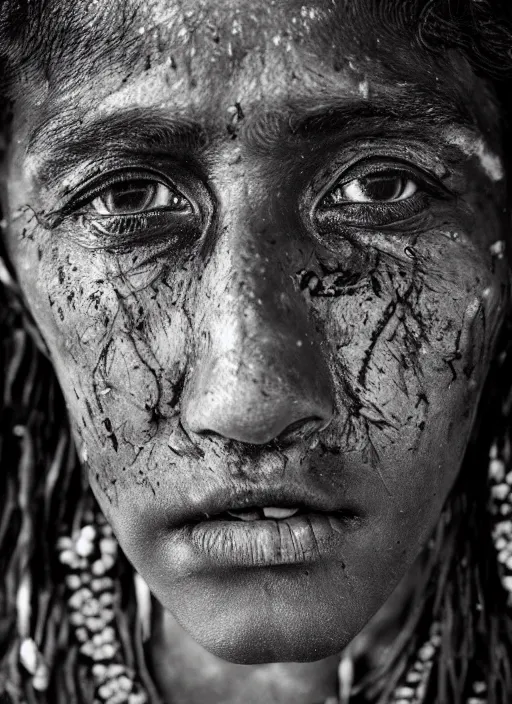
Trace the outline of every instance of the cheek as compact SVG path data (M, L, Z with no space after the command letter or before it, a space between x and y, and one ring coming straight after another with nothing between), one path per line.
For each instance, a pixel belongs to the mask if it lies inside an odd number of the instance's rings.
M174 273L171 280L162 264L157 263L127 272L126 263L102 253L92 253L61 246L47 249L35 266L37 278L21 275L23 286L39 326L46 340L68 406L82 461L94 470L96 482L106 488L122 469L129 474L139 470L136 466L137 459L156 433L162 420L173 416L183 379L191 335L185 305L188 284L184 274Z
M490 363L497 333L503 319L506 302L507 276L504 265L493 270L492 263L467 246L454 245L445 238L430 236L413 251L414 263L381 257L369 276L365 276L354 290L342 289L332 298L317 297L308 290L307 296L327 342L331 373L336 385L338 403L337 418L328 431L327 444L336 445L341 454L360 455L365 472L374 473L385 486L386 493L399 501L403 510L431 502L425 510L437 511L460 467L480 395Z

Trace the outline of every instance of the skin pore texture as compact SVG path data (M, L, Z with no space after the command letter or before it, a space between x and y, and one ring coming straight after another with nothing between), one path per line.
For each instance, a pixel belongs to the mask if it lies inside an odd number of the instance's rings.
M334 693L337 656L376 612L410 568L433 529L462 462L508 298L508 273L500 245L506 236L504 175L492 96L459 55L436 59L411 41L398 44L391 25L362 23L367 2L359 1L359 19L341 3L270 3L120 2L102 14L93 2L69 11L61 48L42 68L33 57L14 86L10 147L3 174L2 207L8 223L7 249L28 304L47 346L66 399L81 461L92 488L121 545L158 600L155 646L155 679L179 701L195 704L206 687L223 701L312 703ZM247 532L193 528L207 514L256 506L311 506L338 519L314 519L307 529L276 523L257 541ZM140 213L115 208L116 194L132 182L148 198ZM371 179L391 182L391 196L369 199Z

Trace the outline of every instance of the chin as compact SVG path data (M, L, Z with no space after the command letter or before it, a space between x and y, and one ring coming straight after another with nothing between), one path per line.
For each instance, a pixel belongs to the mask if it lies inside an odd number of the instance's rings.
M328 638L323 638L321 633L302 632L299 638L283 635L278 632L267 631L263 634L250 632L239 635L235 640L232 635L222 638L217 636L200 643L204 648L217 657L232 663L250 665L283 662L312 662L324 659L341 651L349 643L334 642Z
M271 643L272 638L268 638L269 643L251 645L241 649L236 648L230 643L216 651L210 650L213 655L229 662L237 664L251 665L288 662L298 662L305 663L318 661L341 652L344 646L340 647L330 647L324 643L322 648L313 648L307 642L289 644L284 646L282 642Z
M227 600L228 608L220 609L214 614L212 609L207 610L198 606L195 613L187 609L187 614L179 613L173 608L172 613L181 625L198 644L217 657L233 663L250 665L279 662L312 662L326 658L342 651L365 624L366 620L352 611L352 618L344 618L344 610L338 602L327 606L316 603L316 608L304 609L304 603L300 605L284 598L273 600L272 604L257 603L248 593L240 604L234 596Z

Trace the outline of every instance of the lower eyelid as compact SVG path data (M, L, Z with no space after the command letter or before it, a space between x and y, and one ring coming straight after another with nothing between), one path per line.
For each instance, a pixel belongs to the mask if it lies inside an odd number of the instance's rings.
M157 210L152 212L126 216L95 216L90 212L75 213L63 222L69 237L81 245L93 249L127 247L153 243L161 239L165 239L171 244L173 240L188 239L197 236L200 226L192 212L186 212Z

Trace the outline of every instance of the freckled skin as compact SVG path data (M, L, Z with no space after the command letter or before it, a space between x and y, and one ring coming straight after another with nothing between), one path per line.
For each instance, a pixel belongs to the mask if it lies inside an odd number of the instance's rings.
M336 50L332 49L332 20L325 4L312 5L313 16L304 17L295 2L282 3L275 16L252 3L233 14L230 3L218 3L210 32L201 23L201 4L185 3L186 19L168 2L155 2L128 36L150 58L114 72L99 64L94 77L70 91L70 81L55 82L35 106L26 94L16 104L3 204L8 217L29 205L10 225L7 244L29 305L47 343L68 405L79 449L93 489L127 555L163 605L198 642L213 653L234 662L313 661L340 651L362 628L408 570L433 528L462 462L497 335L507 307L507 262L492 257L489 246L505 237L503 183L490 180L475 158L416 129L396 129L369 142L353 137L280 151L264 133L257 150L250 145L252 115L284 113L290 100L318 94L318 103L333 93L345 100L397 92L397 78L415 83L435 100L454 93L484 125L493 126L492 108L478 99L481 87L460 58L460 70L442 70L418 50L394 64L368 33L356 49L350 22L336 28ZM80 124L130 106L188 113L220 135L211 151L179 162L203 186L196 188L203 231L175 246L138 244L121 250L84 247L79 221L68 217L51 231L33 215L55 211L65 175L55 174L51 183L37 183L36 171L44 152L24 157L32 124L56 114L62 104L68 105L52 126L80 131ZM338 556L318 560L309 568L188 571L186 558L169 537L168 525L214 488L243 487L248 494L260 484L277 487L306 485L317 494L360 507L361 525L342 537ZM416 168L440 173L451 197L433 197L402 223L370 227L317 208L319 198L354 153L387 162L398 155ZM279 445L271 442L291 425L307 418L315 421ZM433 71L413 75L415 66L428 64ZM199 27L191 39L187 23ZM433 73L441 79L433 90ZM235 18L243 28L233 32Z

